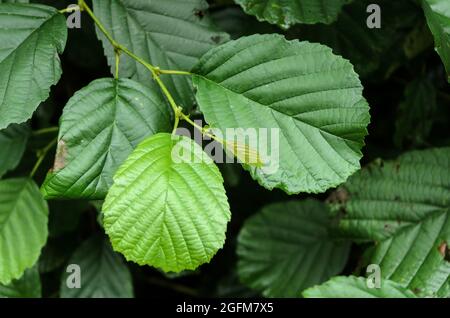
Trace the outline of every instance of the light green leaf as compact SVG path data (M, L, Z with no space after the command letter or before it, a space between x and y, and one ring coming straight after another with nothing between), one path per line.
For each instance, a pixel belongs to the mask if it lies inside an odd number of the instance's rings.
M158 66L162 69L169 69L189 71L203 54L212 48L229 39L227 34L216 30L207 14L208 4L203 0L152 0L104 0L93 2L95 13L115 39L146 61ZM194 102L191 83L188 77L180 76L166 76L162 79L173 95L177 103L183 104L185 108L190 108ZM121 59L120 72L121 76L131 78L158 91L157 85L153 82L150 72L144 67L124 54ZM107 40L101 33L97 32L99 37L102 41L107 59L113 73L115 55L112 47Z
M436 294L446 297L450 296L450 264L448 258L450 239L450 148L440 148L406 153L394 161L385 162L377 161L352 176L346 184L339 191L340 203L334 202L334 208L343 214L339 225L343 233L358 240L372 240L376 241L370 263L380 265L382 277L398 282L403 286L423 295Z
M342 271L346 263L349 251L349 242L335 240L330 232L331 224L326 205L318 201L312 200L305 200L271 204L263 208L261 212L252 217L246 222L239 235L237 251L238 257L238 271L241 281L250 287L261 292L267 297L297 297L302 290L323 282Z
M447 0L422 0L422 6L430 29L435 39L435 47L443 62L446 69L448 82L450 82L450 2Z
M0 178L7 172L16 168L20 161L22 157L25 150L29 135L29 126L22 124L23 125L11 124L5 129L0 131Z
M303 296L306 298L416 298L413 292L404 288L395 282L383 279L381 282L381 288L368 288L366 278L362 277L356 277L352 276L346 277L342 276L338 276L319 286L312 287L303 292Z
M0 78L0 129L6 128L10 123L21 123L30 118L40 103L48 97L51 85L56 84L62 73L58 53L63 53L67 35L66 21L63 15L53 8L41 5L9 4L0 4L0 74L3 74Z
M26 270L22 276L18 279L14 280L8 285L0 285L0 298L41 298L41 283L39 273L36 265L31 268Z
M75 264L79 266L81 275L80 288L69 288L66 281L71 281L72 272L64 273L61 283L60 294L61 298L133 298L133 289L131 273L120 255L116 253L112 250L109 242L102 236L98 235L91 238L86 241L77 249L69 260L69 264Z
M303 0L299 1L287 0L235 0L236 3L240 4L246 13L256 16L260 21L266 21L270 23L279 25L281 27L286 29L295 24L300 23L314 24L315 23L326 23L328 24L336 20L341 9L345 5L353 0L335 0L331 1L321 0Z
M223 179L216 165L203 151L201 147L189 138L160 133L149 138L142 142L119 169L114 177L114 183L107 196L103 206L104 217L103 221L105 230L110 237L114 249L124 254L127 259L142 265L151 265L166 271L178 272L188 269L194 269L210 260L213 256L224 244L227 224L230 218L230 212L223 184Z
M0 181L0 283L4 284L8 284L14 279L21 277L25 270L35 264L39 256L40 252L46 241L47 237L48 208L47 205L34 181L27 179L9 179Z
M357 75L349 62L333 54L329 48L321 45L295 41L286 41L281 35L255 35L229 42L207 53L194 68L193 82L197 89L196 98L208 124L213 128L218 128L225 134L227 128L237 128L250 129L260 138L267 137L267 144L262 142L257 150L264 159L268 148L271 159L269 164L262 168L246 166L252 176L268 189L280 188L290 194L301 192L322 192L343 182L360 167L359 161L369 119L368 105L362 95L362 87Z
M139 143L146 137L160 131L167 131L171 128L169 111L163 100L156 94L144 86L134 81L126 79L108 79L104 78L95 81L79 91L71 98L65 108L60 121L60 127L58 147L53 169L49 173L41 189L46 198L78 198L103 199L112 183L112 177L117 169Z

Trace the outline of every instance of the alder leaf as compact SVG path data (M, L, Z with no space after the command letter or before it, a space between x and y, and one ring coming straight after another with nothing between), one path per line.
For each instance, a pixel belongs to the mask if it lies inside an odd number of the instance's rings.
M115 250L124 254L127 260L143 265L150 265L160 268L166 272L178 272L188 269L195 269L200 265L209 261L224 244L227 223L230 219L230 212L223 184L223 180L218 168L197 143L187 137L175 136L165 133L159 133L143 141L119 169L114 177L114 183L107 196L103 206L103 224Z
M78 265L80 270L80 288L69 288L67 281L71 281L72 272L64 273L61 282L60 294L62 298L133 298L133 289L131 273L120 255L114 252L111 247L109 242L102 235L96 235L81 244L69 260L68 263Z
M41 251L47 239L48 207L37 186L32 179L19 178L21 179L9 179L0 181L0 283L5 285L9 284L12 280L20 278L26 269L32 267L37 261Z
M368 288L366 278L362 277L356 277L352 276L346 277L342 276L338 276L321 285L310 288L303 292L303 297L308 298L416 298L413 292L404 288L400 285L391 281L383 279L381 282L381 288Z
M254 15L261 21L266 21L273 24L276 24L285 29L286 29L295 24L300 23L314 24L315 23L324 23L328 24L336 20L341 9L344 5L351 2L353 0L335 0L331 1L321 0L303 0L299 1L283 0L234 0L249 14Z
M5 129L10 123L21 123L29 119L41 102L49 96L50 87L58 82L62 72L58 54L63 53L67 36L66 19L56 9L47 6L32 4L0 4L0 74L3 74L0 78L0 129Z
M342 271L346 263L350 247L349 242L338 240L331 235L331 224L326 205L318 201L312 200L305 200L271 204L265 207L257 214L249 219L244 225L239 235L237 251L238 257L238 271L241 281L254 289L262 292L265 297L297 297L302 290L323 282Z
M30 132L28 125L22 124L10 124L7 129L0 130L0 178L7 172L16 168L20 161L24 153Z
M339 226L343 234L360 241L376 241L369 263L380 265L383 278L393 280L421 295L437 295L445 297L450 296L450 263L448 258L450 239L450 148L438 148L407 153L393 161L383 162L378 160L354 175L339 189L341 201L332 203L333 209L342 213Z
M103 199L112 183L112 177L117 169L140 142L146 137L161 131L167 131L171 129L170 116L167 105L158 95L144 86L132 80L106 78L96 80L76 93L67 103L60 121L59 141L53 169L49 172L41 190L46 198L76 198Z
M332 53L328 47L307 42L287 41L280 35L254 35L229 42L206 53L193 70L193 82L197 90L196 97L207 124L227 135L227 128L236 128L251 137L254 133L258 148L254 148L265 160L264 168L243 165L259 183L269 189L280 188L290 194L302 192L319 193L342 183L353 173L360 168L359 160L370 117L368 105L362 94L362 86L350 62Z

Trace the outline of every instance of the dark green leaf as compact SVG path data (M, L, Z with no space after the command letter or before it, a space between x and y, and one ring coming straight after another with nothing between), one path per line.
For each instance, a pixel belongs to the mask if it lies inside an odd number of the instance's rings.
M80 288L68 288L67 279L71 280L70 273L65 273L62 278L61 285L60 294L62 298L129 298L133 297L133 288L131 275L127 266L121 257L112 250L108 241L102 236L94 236L85 242L76 250L68 263L80 266L81 281Z
M18 279L14 280L8 285L0 285L0 298L41 298L41 283L39 273L36 265L31 268L26 270L22 276Z
M353 0L335 0L331 1L321 0L308 0L296 1L292 0L288 1L282 0L234 0L249 14L255 15L259 20L278 25L283 28L289 28L292 24L303 23L311 24L318 23L331 23L336 19L342 7Z
M25 150L29 135L29 129L28 125L23 124L19 125L15 124L11 124L8 128L0 131L0 178L7 172L16 168L20 161L22 157Z
M311 200L272 204L265 207L261 211L246 222L239 235L237 251L238 257L238 270L241 281L254 289L261 291L266 297L298 297L302 290L323 282L342 271L346 263L349 251L349 242L335 240L330 232L331 224L326 206L322 202Z
M58 54L63 52L67 36L66 21L63 15L53 8L41 5L0 4L0 74L3 74L0 78L0 129L6 128L10 123L21 123L30 118L40 103L48 97L50 86L56 84L62 73Z
M347 277L339 276L341 277L336 277L321 285L310 288L303 292L303 296L306 298L414 298L416 297L413 292L406 289L394 282L387 280L382 280L382 284L381 288L367 288L366 278L351 276Z
M345 181L354 172L360 168L361 149L367 132L366 128L370 119L367 102L362 95L362 87L358 77L349 61L333 54L329 48L321 45L295 41L286 41L281 35L255 35L229 42L207 53L194 68L193 82L197 89L196 98L208 124L213 128L219 128L225 136L227 128L237 128L250 129L258 136L257 142L266 136L267 143L258 145L257 151L266 148L272 150L270 162L263 167L245 166L259 183L269 189L280 188L289 193L310 192L315 193L322 192ZM268 157L261 152L262 157Z
M47 239L48 208L46 202L42 197L36 184L31 179L8 179L0 181L0 283L4 284L8 284L14 279L21 277L25 270L35 264L44 245Z
M105 79L98 79L79 91L71 98L65 108L60 121L61 125L58 140L58 148L53 169L49 173L41 189L46 198L76 198L103 199L112 183L112 177L117 169L139 143L146 137L161 131L166 131L170 129L170 114L164 101L155 93L137 82L127 79Z
M450 263L446 257L450 240L450 148L441 148L406 153L394 161L386 162L377 161L352 176L340 190L341 203L334 203L334 209L341 209L343 216L340 221L340 227L344 234L359 240L373 240L377 242L370 263L380 265L382 277L398 282L403 286L424 295L435 294L446 297L450 296Z

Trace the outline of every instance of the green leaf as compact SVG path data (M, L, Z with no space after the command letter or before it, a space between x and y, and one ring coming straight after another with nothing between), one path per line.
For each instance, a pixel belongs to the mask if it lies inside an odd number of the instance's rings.
M431 131L435 119L437 107L437 92L433 83L428 78L418 78L406 86L405 91L405 99L399 106L396 122L396 128L394 136L394 140L397 146L401 147L406 141L414 145L423 145L427 139Z
M95 81L79 91L71 98L65 108L60 121L60 127L58 147L53 169L49 173L41 189L46 198L78 198L103 199L112 183L112 177L117 169L139 143L146 137L160 131L166 131L171 128L169 111L165 103L158 95L139 83L126 79L117 80L104 78Z
M213 128L218 128L225 134L227 128L256 129L255 133L261 138L267 137L268 144L260 144L258 151L267 147L271 152L271 169L246 166L252 176L268 189L280 188L290 194L301 192L322 192L343 182L360 167L359 161L369 119L368 105L362 95L362 87L357 75L349 62L333 54L329 48L321 45L295 41L286 41L281 35L255 35L229 42L207 53L194 68L193 82L197 89L196 98L208 124ZM265 153L261 150L260 154L264 159ZM278 139L275 132L279 133Z
M8 285L0 285L0 298L41 298L41 283L39 273L36 265L31 268L26 270L20 279L14 280Z
M434 37L436 50L440 56L446 69L448 82L450 82L450 2L447 0L422 0L422 6L430 29Z
M72 272L64 273L61 283L60 294L61 298L133 298L133 289L131 273L120 255L116 253L112 250L109 242L102 236L98 235L91 238L86 241L77 249L69 260L69 264L75 264L79 266L81 275L80 288L68 288L67 280L71 281Z
M114 183L107 196L103 208L105 230L110 237L114 249L124 254L127 259L142 265L151 265L166 271L178 272L188 269L193 269L210 260L213 256L224 244L227 224L230 218L230 212L223 184L223 179L216 165L203 151L201 147L189 138L162 133L149 138L142 142L119 169L114 177Z
M382 277L398 282L403 286L423 295L434 294L447 297L450 295L450 263L448 259L448 247L450 243L450 147L405 153L396 160L387 162L377 161L357 173L339 190L341 201L332 205L343 213L339 226L345 235L363 241L372 240L376 241L370 263L380 265Z
M0 178L7 172L16 168L20 161L24 153L28 139L29 135L29 126L22 124L23 125L12 124L7 128L0 131Z
M205 52L229 39L227 34L216 30L207 14L208 4L203 0L168 0L105 0L93 2L95 13L115 39L141 58L163 69L169 69L189 71ZM161 78L173 95L175 100L187 108L191 108L193 101L192 86L188 77L180 76L166 76ZM132 59L123 54L121 58L120 73L122 77L129 77L158 91L157 85L153 81L150 72L144 67ZM113 73L115 66L115 55L112 47L102 33L98 32L98 36L102 41L107 59Z
M48 208L46 202L42 197L36 184L31 179L9 179L0 181L0 283L7 284L12 280L21 277L25 270L35 264L39 256L40 252L46 241L47 237Z
M63 15L53 8L41 5L9 4L0 4L0 74L4 74L0 78L0 129L6 128L10 123L21 123L30 118L40 103L48 97L51 85L56 84L60 77L62 71L58 54L63 52L67 35L66 21Z
M323 282L342 271L346 263L350 247L348 242L335 240L331 233L331 221L328 216L328 210L325 204L314 200L305 200L271 204L263 208L261 212L250 218L243 227L239 235L237 251L238 257L238 271L241 281L253 289L261 291L265 297L297 297L302 290Z
M336 0L332 1L318 0L287 1L283 0L235 0L236 3L240 4L246 13L256 16L260 21L266 21L273 24L276 24L285 29L286 29L295 24L300 23L314 24L315 23L324 23L328 24L336 20L341 9L345 5L353 0Z
M413 292L402 287L398 283L383 279L381 282L381 288L367 288L366 278L362 277L356 277L352 276L346 277L342 276L338 276L319 286L312 287L303 292L303 296L306 298L414 298L416 297Z

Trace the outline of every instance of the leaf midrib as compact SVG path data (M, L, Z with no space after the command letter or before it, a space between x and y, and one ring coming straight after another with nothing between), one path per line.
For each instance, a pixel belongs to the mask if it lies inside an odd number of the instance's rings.
M211 80L204 76L199 74L193 74L199 77L206 81L215 85L222 89L226 90L226 91L238 96L244 98L249 101L253 104L257 105L265 110L269 111L273 114L279 114L284 117L291 119L309 127L315 129L319 130L319 131L328 135L339 139L347 142L354 143L354 140L344 138L341 136L335 135L327 131L313 125L307 122L305 122L295 116L291 116L277 109L271 107L271 105L265 105L258 102L242 94L240 94L216 82ZM234 111L231 112L234 114Z

